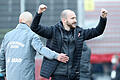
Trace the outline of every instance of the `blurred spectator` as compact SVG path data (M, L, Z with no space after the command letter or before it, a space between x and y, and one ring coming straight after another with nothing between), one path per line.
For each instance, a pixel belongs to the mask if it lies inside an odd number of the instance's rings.
M119 56L117 55L113 55L112 60L111 58L112 68L113 69L111 73L111 79L114 80L120 80L120 69Z
M91 80L91 66L90 59L91 53L91 49L87 46L85 42L83 44L83 48L82 53L80 65L80 80Z

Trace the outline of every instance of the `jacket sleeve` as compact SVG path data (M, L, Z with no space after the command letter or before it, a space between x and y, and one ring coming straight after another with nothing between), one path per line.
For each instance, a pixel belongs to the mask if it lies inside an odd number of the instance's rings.
M5 75L6 71L6 66L5 68L6 64L5 66L6 63L5 58L5 48L4 41L5 43L4 39L3 39L0 50L0 73L3 75Z
M38 35L34 35L33 39L32 40L31 44L35 50L43 56L44 56L49 59L57 59L58 55L58 53L56 53L56 52L51 50L48 48L44 46L43 45Z
M85 29L84 32L84 40L86 40L96 37L100 35L104 32L105 26L106 26L107 18L104 18L100 17L100 19L99 23L96 28L89 29Z
M39 24L42 14L40 14L36 13L36 14L31 25L31 27L32 31L33 31L39 35L45 38L50 39L52 37L53 27L54 26L45 26L41 25L41 22L39 26Z

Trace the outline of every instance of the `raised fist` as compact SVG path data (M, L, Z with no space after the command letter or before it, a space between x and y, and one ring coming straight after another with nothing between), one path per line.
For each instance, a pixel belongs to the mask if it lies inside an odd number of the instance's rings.
M39 6L38 13L39 14L43 12L47 9L47 6L43 4L42 4Z
M101 16L102 18L106 18L108 13L108 11L106 9L102 8L101 11Z

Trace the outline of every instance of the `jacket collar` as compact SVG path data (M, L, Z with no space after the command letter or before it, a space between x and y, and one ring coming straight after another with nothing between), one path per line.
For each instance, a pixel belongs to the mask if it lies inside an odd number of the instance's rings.
M19 23L16 28L17 29L24 29L31 30L29 26L27 24L23 23Z
M62 30L66 30L65 29L63 25L62 21L61 20L58 24L58 28L59 26ZM75 29L70 29L70 31L73 31Z

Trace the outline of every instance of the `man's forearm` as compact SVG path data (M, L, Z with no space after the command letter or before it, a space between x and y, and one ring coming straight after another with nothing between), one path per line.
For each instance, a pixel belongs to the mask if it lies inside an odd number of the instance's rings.
M57 53L54 51L53 51L46 47L42 47L40 51L42 55L49 59L57 59L58 57L58 53Z
M44 46L41 41L38 35L35 34L32 40L32 43L31 44L36 51L42 55L50 59L57 59L58 55L59 54L55 52Z
M37 31L40 20L40 19L42 15L42 13L40 14L36 13L36 14L31 25L31 29L35 32Z
M106 26L107 20L107 18L104 18L100 17L100 21L97 27L96 26L96 30L100 33L98 34L102 34Z
M84 38L85 40L89 40L90 39L98 36L102 34L103 33L106 26L107 18L104 18L100 17L100 20L96 28L88 29L84 30L84 34L85 34Z

